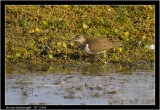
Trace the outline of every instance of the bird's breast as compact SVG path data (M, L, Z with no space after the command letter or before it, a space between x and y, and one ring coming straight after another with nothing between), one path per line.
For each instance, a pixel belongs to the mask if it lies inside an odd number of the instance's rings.
M93 53L90 48L89 45L90 44L86 44L85 48L84 49L85 52L89 53Z

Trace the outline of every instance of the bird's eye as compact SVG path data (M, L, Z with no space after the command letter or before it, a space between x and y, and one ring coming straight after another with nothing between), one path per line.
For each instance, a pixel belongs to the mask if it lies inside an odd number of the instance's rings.
M76 36L77 39L81 37L80 36Z

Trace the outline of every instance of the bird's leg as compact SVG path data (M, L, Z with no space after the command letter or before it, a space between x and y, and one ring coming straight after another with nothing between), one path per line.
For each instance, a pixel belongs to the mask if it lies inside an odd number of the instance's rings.
M107 55L106 51L102 54L104 54L104 59L108 58L107 57Z
M98 59L99 58L101 62L104 62L102 58L101 60L99 53L98 55Z
M104 62L103 69L105 67L108 62L109 62L111 58L108 58L110 59L106 62Z
M112 59L110 57L109 60L107 54L106 50L104 53L103 51L104 58L103 56L103 60L100 56L100 54L98 54L98 59L105 64L102 66L105 67L107 63ZM106 61L107 58L108 60Z
M80 53L79 58L81 62L82 60L82 55L81 57L82 52L80 50Z
M76 49L80 52L77 53L78 58L76 59L81 62L82 60L82 55L81 57L82 52L81 52L80 48Z
M104 56L105 60L106 60L107 57L108 61L107 59L107 62L105 61L103 67L105 67L107 63L111 60L111 58L109 58L109 60L107 54L107 52L104 52Z

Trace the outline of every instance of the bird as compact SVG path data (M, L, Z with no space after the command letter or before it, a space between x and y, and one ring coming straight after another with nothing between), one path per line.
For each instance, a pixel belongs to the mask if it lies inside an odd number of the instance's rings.
M113 42L109 41L106 37L97 38L93 37L91 38L87 38L82 35L77 35L74 40L76 42L80 43L80 48L81 50L86 52L90 54L97 54L104 53L104 57L106 57L106 51L112 48L115 48L121 45L117 43L112 41Z

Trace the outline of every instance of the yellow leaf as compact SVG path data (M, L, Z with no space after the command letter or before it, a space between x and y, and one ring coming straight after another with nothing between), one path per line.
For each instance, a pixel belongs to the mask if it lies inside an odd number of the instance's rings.
M145 34L142 38L143 40L147 38L146 37Z
M53 53L53 51L51 50L48 52Z
M117 62L119 58L116 56L114 58Z
M125 36L129 36L129 32L125 32L125 34L124 32Z
M83 24L83 29L87 29L88 27L88 25L84 23Z
M61 42L59 42L56 44L60 47L61 46Z
M44 39L43 38L39 38L38 40L39 42L43 42Z
M64 41L63 43L63 47L66 48L67 48L67 45Z
M123 49L120 47L118 47L118 51L121 52L122 52Z
M122 65L119 65L118 67L118 71L121 71L123 69Z
M53 56L50 54L47 56L51 59L53 59Z
M36 32L40 32L40 30L37 26L35 29Z
M8 58L9 58L12 56L10 55L5 56Z
M33 29L28 32L30 33L34 33L35 31Z
M69 44L72 46L74 46L76 44L72 42L72 43Z
M42 21L42 24L47 25L48 25L48 22L46 21Z
M58 49L57 52L60 53L61 51L62 50Z
M16 53L16 57L20 57L21 55L21 53Z
M149 6L149 9L152 10L153 10L153 6Z

